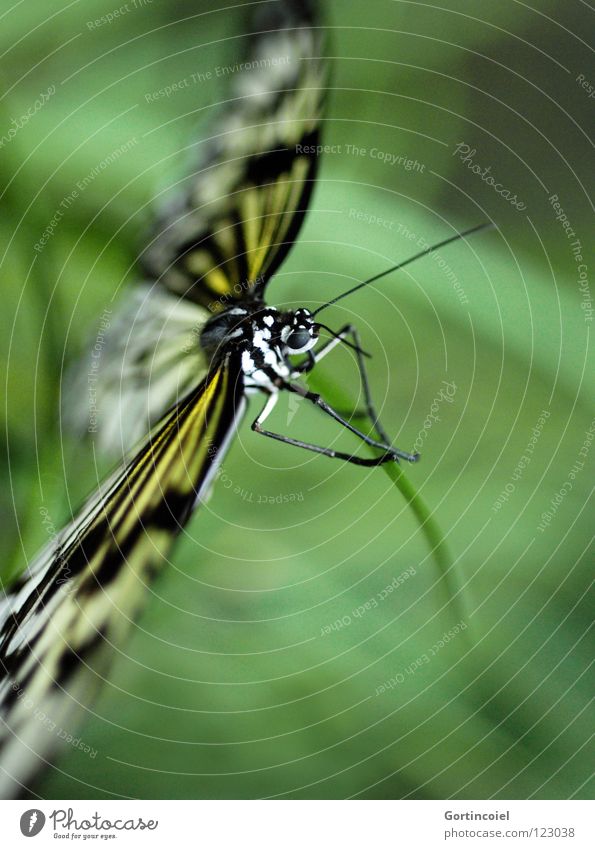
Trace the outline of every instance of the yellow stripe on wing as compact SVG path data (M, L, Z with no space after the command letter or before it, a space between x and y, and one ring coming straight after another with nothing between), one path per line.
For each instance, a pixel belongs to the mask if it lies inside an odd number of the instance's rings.
M9 600L0 632L0 762L8 777L0 775L0 798L13 794L17 782L26 780L35 770L40 759L50 756L57 741L54 734L39 732L37 717L41 713L58 726L63 728L88 706L103 676L106 661L121 642L147 596L147 584L164 563L175 537L189 518L198 498L204 493L243 406L241 371L227 360L181 402L147 440L136 456L113 477L108 488L100 488L60 536L64 546L46 550L18 582Z

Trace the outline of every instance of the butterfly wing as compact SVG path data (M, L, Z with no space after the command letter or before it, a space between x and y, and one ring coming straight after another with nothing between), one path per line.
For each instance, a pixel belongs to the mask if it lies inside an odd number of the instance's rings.
M96 341L67 377L62 402L63 419L67 430L81 437L90 432L99 451L109 457L121 457L160 419L176 397L195 386L207 367L199 342L201 328L211 315L224 307L230 298L245 298L261 292L290 249L302 222L314 182L326 75L320 52L320 30L314 26L309 4L303 0L288 0L263 5L254 21L250 55L233 71L231 96L204 141L199 141L191 173L173 190L173 199L161 208L143 262L150 280L131 289L113 317L99 327L100 345Z
M136 456L101 486L73 520L15 584L0 605L0 787L0 797L11 795L54 750L60 738L59 732L90 701L102 679L102 669L143 606L147 584L166 561L169 548L199 500L204 497L245 403L240 363L228 358L177 406L148 439Z
M190 393L168 414L133 459L106 482L52 544L44 550L0 605L0 796L11 795L54 750L63 726L92 700L106 662L142 606L148 581L164 562L173 540L206 490L245 402L239 363L228 360L201 382L207 366L198 343L202 325L231 299L258 296L291 247L304 217L315 175L325 76L319 53L319 37L306 0L285 0L265 5L249 39L252 48L246 63L234 73L233 92L209 138L198 143L198 155L174 200L163 207L143 259L151 283L132 293L110 332L103 332L98 369L91 384L87 368L77 394L92 401L82 405L77 427L98 431L100 446L124 450L186 389Z
M98 327L97 338L67 375L61 400L62 418L67 431L81 438L90 433L100 454L116 460L127 454L156 424L173 404L198 384L208 365L199 343L201 331L210 314L205 308L174 295L157 284L143 283L130 288L123 298L113 316L106 312Z
M175 189L172 200L161 208L151 242L142 257L147 272L173 292L188 298L216 313L232 298L241 299L262 291L294 242L306 210L315 177L325 82L325 68L320 56L320 30L314 26L307 1L266 4L255 24L256 33L248 36L252 50L235 73L232 92L208 138L200 143L190 174Z

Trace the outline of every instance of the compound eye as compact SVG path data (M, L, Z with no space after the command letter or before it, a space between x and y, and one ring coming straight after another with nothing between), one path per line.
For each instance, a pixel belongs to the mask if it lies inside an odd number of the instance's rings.
M308 346L311 340L311 336L309 331L305 329L299 329L292 332L287 338L286 345L293 350L299 350Z

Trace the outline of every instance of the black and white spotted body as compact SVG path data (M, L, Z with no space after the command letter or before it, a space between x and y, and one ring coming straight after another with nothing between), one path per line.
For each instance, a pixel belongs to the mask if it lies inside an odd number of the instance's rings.
M306 354L314 347L319 337L318 326L314 321L309 310L303 308L293 311L283 311L260 303L232 306L208 321L200 337L200 345L215 362L232 350L240 353L245 389L249 391L262 390L269 393L278 390L281 385L297 373L289 357L293 355Z

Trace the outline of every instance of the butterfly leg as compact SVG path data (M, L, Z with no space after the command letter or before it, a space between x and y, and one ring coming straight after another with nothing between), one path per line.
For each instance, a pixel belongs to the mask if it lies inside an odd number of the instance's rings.
M323 356L344 340L338 338L334 338L319 348L315 355L312 351L307 352L307 359L293 370L292 377L297 377L309 373ZM340 410L341 414L350 420L369 420L369 410L366 408L356 408L355 410L351 409Z
M348 324L339 330L334 337L313 354L313 362L304 364L303 371L308 371L338 345L347 342L345 338L350 336L353 343L350 347L355 351L364 396L365 406L364 415L369 419L386 448L391 445L391 441L381 424L372 398L365 360L366 354L361 346L361 342L358 330L354 325ZM361 417L362 413L355 412L357 417Z
M386 452L390 452L394 458L400 458L413 463L419 459L419 454L410 454L388 444L375 440L353 426L335 410L317 393L311 392L299 384L293 383L285 383L284 387L294 393L299 395L314 404L325 413L338 422L344 427L349 430L370 446L382 449Z
M278 397L277 393L270 394L265 406L251 425L253 431L270 438L326 456L343 460L358 465L370 467L378 466L388 462L394 462L397 458L396 452L386 453L374 458L362 458L352 455L299 440L264 429L262 425L276 404Z
M365 356L360 343L361 342L358 330L354 325L347 325L339 331L339 336L346 335L350 335L354 343L353 347L356 354L367 414L381 440L385 443L390 444L391 440L386 433L379 420L375 405L372 398L367 370L365 363Z

